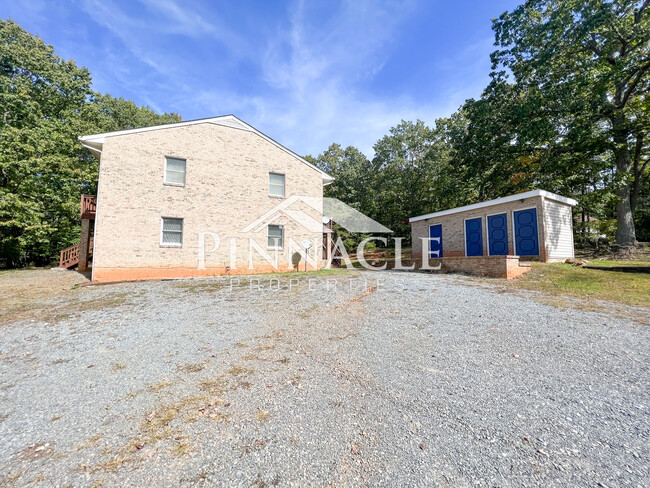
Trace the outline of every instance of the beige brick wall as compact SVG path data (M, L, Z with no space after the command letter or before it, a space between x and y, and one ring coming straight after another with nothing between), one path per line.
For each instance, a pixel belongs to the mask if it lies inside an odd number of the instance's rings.
M272 172L285 173L285 195L322 197L322 175L283 150L251 131L206 123L110 137L104 142L100 168L93 265L93 277L99 281L112 280L125 270L118 279L149 277L151 269L178 269L184 271L164 275L188 275L199 266L199 232L215 232L221 236L221 246L216 252L206 255L206 268L224 271L230 264L229 238L238 238L236 247L237 267L243 269L248 267L249 236L263 248L267 250L267 236L265 227L260 233L241 233L240 230L284 200L268 195L268 173ZM310 252L320 254L322 233L311 234L304 227L285 217L272 223L285 225L285 249L278 254L284 268L290 259L288 245L290 237L299 243L307 237L317 244ZM162 216L184 218L183 243L181 248L160 247L161 221ZM163 184L165 156L186 158L186 182L184 188ZM323 212L304 205L292 205L291 210L301 208L320 223ZM255 264L262 266L267 263L256 253ZM212 241L208 237L206 249L211 249Z
M542 197L537 196L511 202L484 207L479 209L462 212L415 222L411 223L413 244L412 249L414 257L422 257L422 244L421 237L429 237L429 225L442 224L443 257L465 256L465 244L464 219L483 217L483 247L484 255L488 255L486 217L491 214L508 213L508 237L509 249L508 254L515 254L514 248L512 212L521 209L533 207L537 208L538 234L540 253L539 260L546 260L543 218Z
M511 279L518 277L531 270L530 265L521 265L519 261L519 257L513 256L500 256L485 256L481 257L477 256L467 257L444 257L440 259L432 258L428 260L428 267L440 267L440 269L432 272L451 273L463 273L472 275ZM417 264L418 269L422 266L422 261ZM423 261L426 262L426 256Z

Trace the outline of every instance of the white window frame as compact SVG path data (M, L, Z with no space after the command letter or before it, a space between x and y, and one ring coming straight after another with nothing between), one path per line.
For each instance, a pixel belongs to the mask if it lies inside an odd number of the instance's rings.
M285 226L283 225L274 224L271 224L267 225L267 249L272 250L283 250L284 248L285 232ZM282 237L281 241L280 246L270 246L269 243L269 239L271 236L269 235L269 231L271 226L280 228L282 232Z
M160 247L181 248L183 244L184 224L184 219L177 217L170 217L162 216L161 219L160 243ZM165 243L163 239L164 237L164 220L180 220L181 224L181 230L180 232L181 236L181 240L180 244L176 243Z
M164 170L163 179L163 184L171 186L184 187L186 183L187 167L187 159L185 158L174 156L165 156ZM185 162L185 169L183 173L184 177L183 179L183 183L172 182L167 180L168 166L167 168L169 159L181 160ZM179 171L171 170L173 172L177 172Z
M269 172L268 185L268 194L270 197L277 198L285 198L286 192L286 174L277 172L270 171L272 172ZM276 195L271 193L271 175L283 176L282 195Z

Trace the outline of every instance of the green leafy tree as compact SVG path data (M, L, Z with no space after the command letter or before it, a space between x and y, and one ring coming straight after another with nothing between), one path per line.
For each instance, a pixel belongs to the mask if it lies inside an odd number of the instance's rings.
M373 165L357 148L350 146L344 149L339 144L333 143L326 151L314 158L308 157L315 165L335 178L334 182L326 186L324 190L325 196L338 199L366 214L373 211L375 203L372 195L368 192L374 184L373 179L375 174Z
M556 131L554 139L541 139L546 156L558 155L558 170L562 164L570 170L561 172L579 174L581 168L569 166L581 158L593 162L604 156L614 172L614 178L609 182L616 196L617 244L630 245L636 240L633 213L635 187L641 190L647 162L646 136L650 127L647 99L650 86L650 1L613 0L529 0L511 12L504 13L494 23L496 43L500 48L492 56L495 78L499 83L512 74L516 92L538 97L540 118L545 114L555 123ZM566 157L569 150L579 150L580 158Z
M453 190L457 195L456 205L471 203L538 188L579 197L591 193L594 186L602 186L608 163L601 155L606 149L599 143L602 129L594 125L588 126L576 124L562 114L549 110L539 90L508 83L498 76L486 89L479 100L468 100L455 116L456 122L446 121L444 130L448 133L447 140L451 148L451 158L449 167L452 172Z
M72 60L64 60L56 55L53 47L27 32L11 20L0 20L0 108L2 115L0 122L0 265L15 267L30 264L47 264L55 260L60 249L79 241L79 207L81 194L95 192L99 164L77 141L79 135L178 121L179 117L173 114L158 115L148 108L138 107L131 102L94 93L91 89L91 76L87 69L78 67Z
M15 266L30 261L40 262L51 259L52 247L61 244L60 237L70 231L73 209L70 203L73 194L80 195L82 180L93 181L86 167L87 160L81 148L75 141L74 126L90 92L90 75L86 69L77 67L73 61L66 61L55 55L52 47L26 32L12 21L1 21L0 27L0 104L3 113L0 128L0 249L7 264Z
M650 0L530 0L493 21L498 50L492 54L493 68L492 79L478 100L468 100L456 113L429 128L422 122L402 122L376 143L372 161L362 158L357 162L335 145L318 158L328 171L341 171L337 181L328 191L403 235L409 228L401 223L405 217L472 203L541 187L578 199L579 232L586 232L595 217L604 229L615 228L617 243L627 245L650 234L648 227L650 132Z
M164 124L173 123L181 121L180 115L173 113L158 114L149 107L136 105L133 101L129 101L122 98L116 98L105 94L93 93L85 107L86 111L84 115L84 119L91 124L94 130L100 130L105 132L138 128Z
M444 131L427 127L421 120L414 122L403 121L391 129L389 133L374 145L375 155L371 161L355 147L342 148L337 144L332 144L324 153L310 160L320 168L335 177L335 181L325 189L325 195L337 198L394 231L396 236L410 236L410 226L404 222L408 217L440 207L446 194L442 191L447 181L443 169L447 164L447 146L444 139ZM366 236L348 236L346 246Z
M419 120L415 122L402 121L374 145L375 154L373 164L377 175L375 185L376 192L373 196L381 195L374 218L388 226L400 236L409 235L410 226L404 222L406 218L427 212L438 206L439 200L440 179L447 160L444 146L436 131L425 125L423 121Z
M338 144L334 143L330 145L328 149L316 157L307 156L306 159L336 179L324 188L324 196L339 199L359 211L371 217L376 215L377 201L372 190L375 185L376 172L371 161L355 147L349 146L344 149ZM355 252L359 243L369 235L361 233L349 232L335 222L334 229L336 237L340 238L348 252ZM368 245L365 249L371 249L373 245Z

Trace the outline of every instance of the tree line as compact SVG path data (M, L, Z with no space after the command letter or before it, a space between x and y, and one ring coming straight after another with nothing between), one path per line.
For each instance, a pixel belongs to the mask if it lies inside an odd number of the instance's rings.
M0 108L2 115L0 122L0 266L10 267L50 264L56 260L60 250L80 241L80 198L82 193L95 194L98 174L98 161L77 141L79 135L105 132L181 121L177 114L157 114L149 107L139 107L133 102L94 92L91 88L91 76L87 69L78 67L74 61L62 59L54 53L54 48L10 20L0 20Z
M479 99L468 99L452 116L436 120L430 128L422 121L402 121L374 145L374 157L368 158L354 147L343 148L336 143L311 161L337 178L326 190L326 194L346 202L395 231L398 236L409 236L409 227L404 218L539 188L577 199L577 243L590 226L622 247L638 241L650 241L650 0L531 0L493 20L496 50L491 54L492 70L489 83Z
M431 126L422 121L401 121L374 145L374 156L369 158L356 148L333 144L318 157L306 157L337 179L326 188L326 195L336 197L395 231L395 235L409 237L408 217L540 188L577 199L577 243L595 218L597 231L623 247L650 238L650 0L530 0L492 21L495 40L490 81L480 98L467 100L452 116L435 120ZM92 91L89 71L55 55L54 48L10 20L0 22L0 266L13 267L54 263L61 249L78 242L80 194L96 192L98 162L78 143L77 136L181 121L179 114L160 114L129 101Z

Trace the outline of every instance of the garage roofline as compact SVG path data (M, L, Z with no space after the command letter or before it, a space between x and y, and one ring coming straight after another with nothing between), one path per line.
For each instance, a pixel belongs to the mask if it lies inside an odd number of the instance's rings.
M409 223L425 220L432 218L473 210L524 199L539 196L571 206L576 206L578 202L576 200L553 193L543 190L538 189L487 201L465 206L450 209L409 218Z

